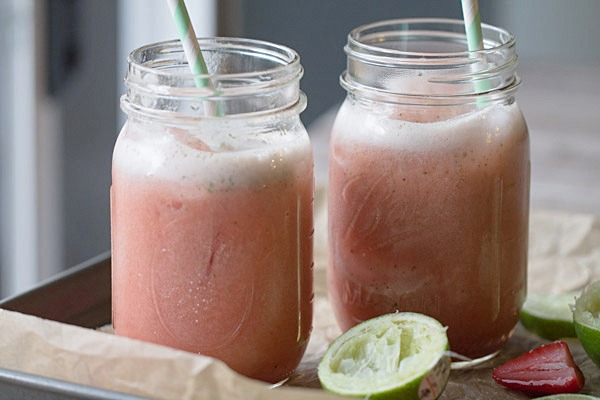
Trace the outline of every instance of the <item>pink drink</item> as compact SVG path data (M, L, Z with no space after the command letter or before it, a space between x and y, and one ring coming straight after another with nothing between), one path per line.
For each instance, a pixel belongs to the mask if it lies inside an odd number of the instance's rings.
M365 319L395 311L416 311L432 316L447 326L452 351L474 358L485 356L499 350L516 325L525 294L528 223L529 145L526 125L517 105L494 105L459 116L444 115L439 122L434 108L424 113L394 115L382 116L347 101L339 112L333 131L330 153L329 220L330 254L328 280L331 300L340 326L345 330Z
M233 132L251 136L241 124L227 124L228 131L201 142L197 133L153 125L127 122L115 147L113 163L112 207L113 263L113 323L117 334L219 358L232 368L250 377L272 382L280 381L290 374L300 361L306 347L312 323L312 223L313 178L311 149L305 131L296 133L293 140L280 138L259 146L250 138L240 146L238 137L227 143Z

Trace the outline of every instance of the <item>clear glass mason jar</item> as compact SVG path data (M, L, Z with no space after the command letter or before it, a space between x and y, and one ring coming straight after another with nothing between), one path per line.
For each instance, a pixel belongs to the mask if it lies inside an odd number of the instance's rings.
M113 324L117 334L219 358L241 374L271 382L277 382L287 377L299 363L308 342L312 321L313 157L308 135L298 116L307 103L298 86L303 72L297 53L288 48L266 42L234 38L211 38L198 40L211 75L191 75L180 43L176 41L148 45L131 52L126 80L127 92L121 99L121 105L128 118L116 142L113 156L111 196Z
M509 338L517 322L526 291L530 164L528 129L514 96L521 81L516 74L515 38L508 31L483 24L485 50L468 52L463 21L442 19L407 19L379 22L359 27L350 33L346 47L347 69L340 78L348 96L337 114L330 145L329 210L329 247L328 286L337 321L344 330L365 319L395 311L416 311L435 317L447 327L452 350L473 359L488 357L496 353Z

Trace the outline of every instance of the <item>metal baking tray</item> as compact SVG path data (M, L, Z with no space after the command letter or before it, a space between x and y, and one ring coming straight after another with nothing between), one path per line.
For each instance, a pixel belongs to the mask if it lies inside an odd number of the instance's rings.
M111 323L111 272L110 251L65 271L25 292L0 301L0 308L32 315L51 320L92 329ZM138 400L144 398L101 389L0 368L0 400L9 399L57 400L62 399L113 399Z

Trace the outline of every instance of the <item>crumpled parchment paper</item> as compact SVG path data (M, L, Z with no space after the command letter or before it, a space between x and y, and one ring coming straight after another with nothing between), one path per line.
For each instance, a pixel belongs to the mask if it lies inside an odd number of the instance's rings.
M0 368L19 371L120 392L159 399L307 399L322 400L339 398L321 391L316 372L316 366L329 343L341 333L335 322L327 297L325 277L326 253L326 215L325 189L319 188L315 200L315 310L314 329L306 354L297 370L285 384L276 388L238 375L220 362L206 357L116 336L109 333L76 327L0 309ZM533 212L531 216L530 239L529 291L557 292L581 289L589 282L600 278L600 216L550 212ZM519 325L503 351L494 359L473 368L452 371L450 379L441 399L528 399L526 395L505 388L495 383L491 377L492 368L546 342L526 331ZM568 343L575 359L585 375L586 383L582 393L600 395L600 369L591 362L576 339L569 339Z

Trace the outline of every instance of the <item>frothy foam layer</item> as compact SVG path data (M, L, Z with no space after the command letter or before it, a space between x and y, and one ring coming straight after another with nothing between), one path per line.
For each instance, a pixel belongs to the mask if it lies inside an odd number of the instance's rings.
M209 190L216 190L234 187L247 187L271 181L289 179L290 174L297 173L298 168L310 168L312 164L310 142L303 131L262 134L246 134L237 138L234 130L220 130L207 137L177 128L168 128L147 124L139 124L128 122L123 128L113 155L113 168L121 173L131 174L146 178L180 183L184 185L202 186ZM311 173L308 169L299 173Z
M343 132L343 141L357 142L390 148L400 148L406 150L431 150L435 148L451 146L455 148L478 142L485 142L492 138L500 136L512 136L514 131L519 132L526 130L517 103L510 105L494 105L446 120L435 121L435 116L430 115L434 122L413 122L402 120L402 115L385 117L345 104L341 109L333 129L334 135L336 131Z

